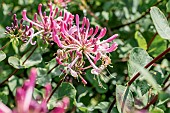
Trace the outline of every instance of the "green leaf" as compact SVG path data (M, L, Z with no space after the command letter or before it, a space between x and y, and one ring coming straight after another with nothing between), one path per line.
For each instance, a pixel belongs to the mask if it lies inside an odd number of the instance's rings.
M57 90L52 97L49 102L49 108L52 108L56 106L56 104L57 100L61 100L64 96L66 96L70 98L70 106L72 106L74 100L76 95L76 90L72 84L70 83L63 82L59 88Z
M14 96L16 93L16 87L17 89L19 85L20 87L23 82L23 79L19 79L18 77L14 76L12 76L9 80L8 87L9 85L9 88L13 94Z
M170 0L166 3L166 9L167 7L166 11L169 12L170 12Z
M67 96L71 98L72 99L74 99L76 95L76 90L72 84L70 83L63 82L56 92L55 93L55 98L60 99L61 99L65 96Z
M5 32L4 34L5 31L4 26L3 28L0 24L0 35L1 33L0 38L4 38L5 36ZM1 9L0 8L0 10L1 10Z
M12 66L17 69L28 68L30 67L38 64L41 63L42 59L42 58L41 54L37 53L33 53L30 57L27 57L31 54L29 52L20 59L16 58L18 57L12 56L8 58L8 63ZM26 61L23 65L23 63L26 59Z
M135 36L135 38L137 42L139 47L143 48L145 51L147 48L147 43L145 39L139 31L136 31Z
M102 13L102 17L103 16L105 20L109 20L109 13L105 11L103 11Z
M170 39L170 28L167 20L165 16L160 10L160 9L154 6L153 8L152 6L150 11L151 17L158 33L162 38L166 39Z
M7 69L3 69L3 71L0 71L1 75L0 73L0 83L4 81L4 80L8 78L7 74L8 75L13 71L9 68ZM0 66L0 68L1 68L1 67Z
M134 99L129 87L126 87L121 85L117 85L116 88L116 100L117 106L119 113L131 113L129 112L133 111L134 103Z
M48 73L47 75L47 69L43 68L38 68L37 71L37 82L36 80L37 84L38 84L42 86L45 86L46 84L51 82L51 77Z
M12 66L17 69L21 69L25 67L20 63L20 61L17 57L13 56L12 56L8 58L8 63Z
M4 92L0 92L0 101L4 103L5 104L7 104L8 100L8 94L7 96Z
M78 109L84 113L90 113L88 112L93 110L92 109L88 109L84 104L80 102L78 103L75 101L74 103Z
M142 95L142 96L148 92L150 88L150 87L147 82L148 81L138 81L136 85L141 91Z
M163 113L165 112L161 109L157 107L154 108L154 109L149 112L150 113Z
M6 54L2 51L0 51L0 63L2 61L6 58Z
M40 53L33 53L31 56L31 57L28 58L29 55L30 55L30 52L27 53L26 55L25 55L20 60L21 63L23 63L26 60L26 62L23 64L25 66L25 68L28 68L32 66L36 65L42 62L42 57ZM28 58L28 59L27 58ZM27 60L26 59L27 59Z
M18 4L21 5L28 5L33 3L35 1L33 0L28 0L30 1L24 0L18 0Z
M156 57L157 56L165 50L166 50L167 46L167 42L158 35L155 37L155 41L154 39L150 47L149 48L148 53L154 57Z
M139 65L143 67L151 61L152 59L148 54L146 51L141 48L134 48L130 53L129 57L128 66L128 75L132 78L139 70L135 65L131 65L129 62L132 61Z
M160 88L159 88L157 83L153 76L145 69L143 67L136 63L132 61L130 61L129 64L132 65L134 66L132 67L136 67L143 76L142 75L142 79L146 80L153 88L159 92L160 90Z
M109 108L109 102L100 102L96 107L95 105L94 109L98 109L102 111L102 113L107 112L108 106Z
M27 43L23 43L20 47L21 48L19 48L21 52L27 51L25 50L28 48L28 44Z
M48 71L52 69L52 71L50 73L52 77L60 76L62 74L63 74L62 71L59 69L64 68L63 66L60 65L59 66L55 67L56 65L58 63L56 62L56 58L54 58L52 60L48 62L47 67L48 67ZM53 67L54 69L52 69ZM55 67L55 68L54 67Z
M170 101L170 94L169 94L165 92L160 92L158 96L158 99L159 101L157 105L158 106L162 105Z
M156 81L158 83L156 84L162 85L164 79L162 73L161 73L157 71L151 71L151 73Z
M11 39L12 43L12 46L16 54L18 54L18 50L19 40L17 38L13 38Z

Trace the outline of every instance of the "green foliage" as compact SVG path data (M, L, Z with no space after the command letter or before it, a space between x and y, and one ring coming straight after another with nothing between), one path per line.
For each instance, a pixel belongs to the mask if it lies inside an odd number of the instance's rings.
M37 84L42 85L40 86L45 86L46 84L51 82L51 76L47 74L47 69L43 68L38 68L37 71Z
M156 7L152 7L150 12L151 16L152 19L157 31L162 38L166 39L170 39L170 29L169 24L165 16L160 10L160 9Z
M0 51L0 63L2 61L6 58L6 54L2 51Z
M129 88L130 87L121 86L123 85L117 85L116 88L116 98L118 110L120 113L127 113L131 111L133 111L134 101L134 99L132 94Z
M157 56L165 50L167 49L167 42L158 35L155 37L156 39L155 41L154 39L150 47L149 48L148 53L154 57L156 57ZM158 49L158 47L159 47L159 48Z
M48 104L50 109L54 108L56 105L57 100L61 100L64 96L66 96L70 98L70 106L73 106L73 102L76 96L76 92L77 92L73 85L72 84L63 82L56 92L54 94L50 100Z
M12 66L17 69L28 68L38 64L41 63L42 59L42 58L41 54L35 53L33 53L29 58L30 53L28 53L25 55L20 59L14 56L9 57L8 59L8 63Z
M87 81L86 85L82 84L81 79L78 80L68 74L59 88L55 92L47 105L50 110L57 106L57 101L61 100L64 96L70 97L70 104L67 110L68 113L72 112L79 113L109 113L108 110L116 95L116 102L111 109L111 113L132 113L145 107L152 99L156 95L158 95L158 99L147 109L149 113L169 113L169 109L168 107L170 99L169 88L164 91L162 90L170 83L168 77L170 73L170 54L167 50L166 54L158 58L159 55L170 47L170 29L169 22L170 0L71 0L66 9L73 14L80 14L80 24L82 24L83 17L86 16L93 27L97 25L101 28L106 27L108 31L103 39L104 40L115 34L119 34L118 38L114 40L118 45L117 51L107 54L111 59L111 64L101 73L98 76L91 74L91 68L81 74L82 77ZM13 14L17 14L17 18L20 23L22 16L22 10L26 8L27 12L28 18L32 19L37 11L39 2L43 4L42 11L47 11L47 16L49 12L47 0L0 0L0 49L0 101L1 101L11 108L14 108L15 102L16 88L21 87L24 80L28 79L28 74L31 68L37 68L37 77L33 97L35 99L40 96L44 98L44 86L48 83L52 84L52 89L54 89L62 78L67 72L62 71L68 67L58 65L56 61L56 57L57 50L61 49L52 40L52 36L47 36L37 35L34 40L38 43L35 45L27 44L23 42L29 39L23 37L24 41L19 37L11 36L5 33L6 26L11 26L11 22L13 22ZM128 84L139 71L140 75L134 80L130 86ZM145 66L153 60L156 58L152 65L145 69ZM58 4L53 4L53 7L58 7ZM88 65L87 60L85 58L85 65ZM23 25L29 25L29 23L24 22ZM95 38L99 36L99 31ZM96 65L102 62L100 60ZM2 82L6 80L5 84ZM8 77L12 74L12 77Z
M135 38L137 42L139 47L143 48L145 51L147 48L147 43L145 39L139 31L136 31L135 36Z
M132 78L138 71L139 73L139 68L136 67L136 65L134 65L130 62L136 62L134 63L139 65L143 67L149 63L152 59L152 57L150 57L146 51L141 48L133 48L130 53L128 63L128 75Z

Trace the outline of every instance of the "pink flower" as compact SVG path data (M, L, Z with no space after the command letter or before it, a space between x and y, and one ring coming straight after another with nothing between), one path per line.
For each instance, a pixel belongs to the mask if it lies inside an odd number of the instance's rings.
M25 81L22 87L18 88L17 87L15 99L16 103L16 107L13 111L1 102L0 103L0 113L46 113L48 112L47 105L47 101L49 94L50 96L51 90L51 85L49 84L48 83L45 87L45 91L46 91L43 99L41 103L39 103L33 99L32 98L33 91L35 86L36 76L36 69L32 67L29 79ZM62 103L62 107L61 105L54 108L51 112L52 113L59 113L58 111L63 111L61 113L64 113L65 111L65 110L69 104L69 99L68 97L64 97L63 100L59 103Z
M118 35L116 34L105 40L100 40L105 36L106 32L106 28L101 29L99 35L97 35L99 31L99 29L97 25L94 31L94 28L90 28L90 24L89 20L85 17L83 19L81 27L79 24L79 17L80 16L76 15L76 25L70 26L63 22L61 22L61 34L62 38L56 37L54 37L58 35L54 32L53 33L53 37L57 39L56 40L57 45L61 48L62 53L64 53L63 56L61 54L57 54L57 59L58 63L68 67L68 72L74 77L78 77L78 75L84 84L88 83L82 78L81 74L83 70L84 72L84 70L92 67L91 73L97 75L99 75L111 62L111 60L107 54L112 52L116 50L118 45L116 42L112 42ZM89 61L90 65L86 67L84 67L86 58ZM95 65L100 59L103 63L99 66Z
M34 15L34 16L33 20L30 20L27 16L27 11L25 10L22 11L23 20L24 20L30 23L31 27L33 26L31 25L35 26L35 28L39 31L35 33L35 30L33 28L29 31L26 33L30 33L30 38L27 43L30 43L35 36L39 35L43 37L43 40L44 38L46 42L47 41L51 40L52 37L52 33L53 29L57 34L60 32L60 25L61 21L68 24L72 24L72 21L74 17L73 15L65 10L64 11L64 15L61 10L60 13L58 8L53 9L52 4L49 4L49 7L50 11L48 16L47 17L46 12L42 13L42 4L39 4L38 9L38 15L36 12ZM38 20L38 16L39 14L40 19L41 20ZM36 43L31 43L33 45Z
M65 108L66 110L69 104L69 102L70 102L68 97L64 97L61 101L57 102L58 106L54 108L54 111L53 109L51 113L65 113Z

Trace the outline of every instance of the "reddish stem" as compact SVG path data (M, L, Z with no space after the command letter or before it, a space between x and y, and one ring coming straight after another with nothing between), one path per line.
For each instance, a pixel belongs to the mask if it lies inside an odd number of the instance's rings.
M167 49L155 58L144 67L145 68L151 67L150 66L161 58L170 51L170 47ZM139 71L127 84L129 87L140 75Z

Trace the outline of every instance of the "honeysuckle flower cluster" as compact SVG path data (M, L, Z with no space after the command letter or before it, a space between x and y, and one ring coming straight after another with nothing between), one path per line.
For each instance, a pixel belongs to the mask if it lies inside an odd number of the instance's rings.
M32 68L30 74L29 79L25 81L22 87L17 88L16 93L15 100L16 104L16 108L15 108L12 110L9 108L4 104L0 101L0 113L45 113L49 112L47 108L47 101L48 97L51 92L51 85L49 84L48 83L45 87L45 94L43 99L40 103L33 99L32 100L32 95L34 90L36 78L36 69L34 68ZM58 102L58 106L53 109L50 113L65 113L65 111L67 107L69 104L69 99L68 97L64 97L61 101Z
M117 43L112 41L119 35L116 34L112 36L105 40L101 40L106 34L106 28L102 28L101 31L98 26L94 28L90 26L89 18L84 17L81 22L77 13L76 16L75 16L66 10L65 9L59 11L59 8L53 8L53 6L50 2L49 7L49 14L47 17L46 12L42 13L42 4L39 4L38 9L38 13L39 14L35 13L33 20L29 19L27 16L26 10L23 10L22 14L23 18L23 20L28 22L31 24L30 25L27 30L26 34L28 35L27 40L27 44L30 43L33 45L37 42L33 42L33 38L39 36L46 42L51 42L51 41L55 42L59 49L57 50L56 55L56 61L57 61L59 65L64 65L66 74L71 74L73 77L81 79L83 84L87 84L86 80L84 79L82 75L83 75L86 69L92 68L91 73L95 75L100 75L105 68L110 64L111 64L111 60L108 54L116 50L116 49L118 45ZM87 59L89 63L85 62ZM38 18L38 14L40 18L39 20Z
M64 15L62 11L59 11L59 8L55 8L55 9L52 8L52 4L49 4L49 7L50 11L48 16L47 17L46 12L42 13L42 4L39 4L38 9L38 15L36 12L34 15L33 21L28 18L27 17L26 10L23 10L22 12L23 20L24 20L30 23L30 25L35 27L36 28L32 28L27 32L30 33L29 39L27 43L32 43L30 44L35 45L36 41L32 42L33 38L38 35L41 35L44 40L49 42L52 38L52 33L55 32L59 33L61 24L61 22L66 22L64 23L70 24L72 21L74 17L72 14L65 10L64 11ZM39 14L40 20L38 20L38 16ZM34 29L35 29L37 30L36 34Z
M30 30L31 26L32 25L28 26L23 25L23 19L19 20L21 21L19 22L16 16L16 14L14 14L13 18L13 22L11 27L7 26L6 29L5 33L8 34L11 39L15 38L20 39L24 42L28 41L27 40L27 36L28 37L32 34L29 32L29 28Z
M82 26L79 25L79 17L80 16L76 15L76 25L70 26L63 22L61 24L61 36L60 40L58 36L54 31L53 37L55 41L60 48L62 48L57 51L57 56L56 58L58 63L67 67L67 72L70 72L72 76L77 77L75 78L80 77L80 78L84 84L88 83L83 79L82 75L81 77L83 71L89 68L92 68L91 73L97 75L99 75L111 62L111 58L106 54L116 50L117 46L119 46L115 42L110 45L110 41L111 43L118 35L116 34L105 40L101 41L101 37L102 38L105 36L106 32L106 28L101 29L99 33L99 28L97 25L95 29L91 28L90 29L90 24L89 20L85 17L84 17L82 22ZM89 60L90 65L89 66L85 66L85 59ZM99 66L95 65L100 59L103 63Z

